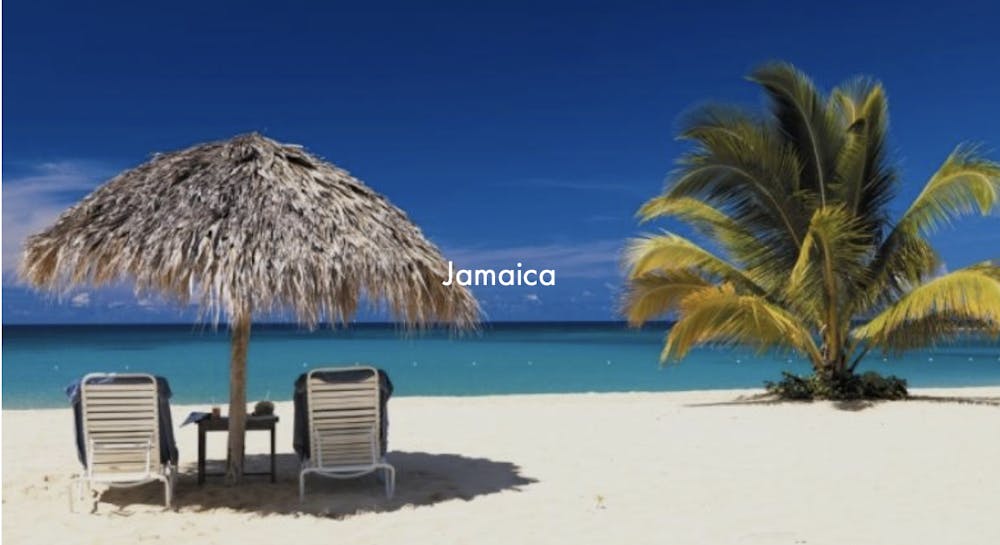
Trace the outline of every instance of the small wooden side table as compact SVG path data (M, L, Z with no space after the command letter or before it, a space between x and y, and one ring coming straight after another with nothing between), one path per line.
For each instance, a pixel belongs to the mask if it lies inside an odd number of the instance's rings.
M229 417L208 417L198 421L198 485L203 484L206 476L222 476L226 473L206 473L205 469L206 457L206 433L211 432L228 432ZM248 415L246 419L246 431L270 431L270 472L245 472L244 475L269 475L272 483L276 482L276 461L275 454L276 448L275 433L276 425L279 420L277 415L253 416Z

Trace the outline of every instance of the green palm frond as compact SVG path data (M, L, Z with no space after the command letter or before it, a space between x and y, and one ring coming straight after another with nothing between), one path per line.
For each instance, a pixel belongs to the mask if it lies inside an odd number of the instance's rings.
M694 142L710 142L714 139L727 135L733 138L751 141L758 137L754 135L765 127L760 119L755 117L745 109L730 105L722 104L703 104L685 113L680 124L680 129L677 138Z
M781 137L762 123L752 123L743 118L732 119L710 107L705 107L692 115L688 125L682 132L682 137L692 140L696 145L696 149L680 158L678 169L670 175L666 196L672 198L693 197L725 210L729 216L747 226L753 231L763 230L784 234L797 245L809 218L798 211L793 195L798 190L800 165L794 149L783 142Z
M869 264L867 274L854 285L852 308L860 314L896 300L914 286L918 285L940 268L941 259L929 242L914 229L895 229L880 245L875 256Z
M754 281L738 268L688 239L672 233L666 232L660 235L652 235L633 239L627 248L625 257L630 281L634 281L654 272L693 271L716 280L730 282L750 292L759 293L763 291Z
M790 348L805 354L816 362L821 356L808 330L797 316L759 296L739 294L730 284L720 286L696 291L681 301L681 317L671 329L661 356L661 361L683 358L693 346L703 343L740 344L755 346L762 351L775 346Z
M886 147L886 137L888 129L888 106L884 90L879 83L869 78L857 78L844 86L835 90L831 96L831 105L841 118L845 137L844 145L837 160L833 194L854 214L868 224L876 241L881 239L881 230L888 220L888 206L894 195L897 173L889 162Z
M985 216L1000 204L1000 164L987 159L980 155L974 147L960 146L947 159L929 181L899 222L900 228L913 228L925 233L933 232L941 223L948 224L959 216L978 211Z
M851 334L856 338L866 342L871 346L889 350L901 347L915 347L933 343L936 339L928 334L936 331L949 332L960 326L980 325L993 335L1000 334L1000 266L986 262L952 272L917 286L866 324L855 329Z
M676 169L669 178L664 200L695 199L725 215L754 240L741 236L730 239L713 235L725 248L729 256L757 278L772 279L793 265L811 214L809 192L799 189L799 174L802 169L793 147L770 125L736 113L733 109L707 106L699 109L689 116L681 136L695 143L695 149L681 158ZM776 282L765 282L769 290Z
M688 271L671 271L650 274L632 281L625 296L624 311L631 326L639 326L649 320L663 315L678 308L682 300L689 295L700 290L713 287L713 285L698 274Z
M894 197L898 181L898 172L891 162L887 148L888 124L889 117L887 100L882 85L874 85L863 103L863 112L867 137L865 138L866 150L863 176L855 185L849 186L851 190L845 199L852 211L866 222L876 242L881 241L884 230L889 222L889 205Z
M883 241L869 267L871 280L867 285L859 288L855 293L866 302L860 309L893 301L933 273L940 266L940 259L924 236L942 223L949 223L959 216L976 211L986 214L1000 206L1000 165L981 156L972 148L961 147L950 155Z
M826 205L827 187L833 181L836 162L844 137L835 117L825 101L808 77L788 63L771 63L758 68L748 78L764 87L772 102L771 110L784 134L798 152L798 157L803 161L802 182L801 188L813 191L820 195L820 203Z

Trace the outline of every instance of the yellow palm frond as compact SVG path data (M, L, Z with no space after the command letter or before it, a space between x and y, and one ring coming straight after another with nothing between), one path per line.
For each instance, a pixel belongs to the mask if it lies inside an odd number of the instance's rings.
M662 195L645 202L636 215L644 222L657 218L671 217L685 222L696 228L703 234L719 242L732 255L751 255L768 250L745 227L724 212L700 199L689 197L672 197L668 195Z
M976 153L975 149L968 147L958 147L933 176L899 222L901 227L913 228L925 233L933 232L941 223L948 224L954 219L977 210L985 216L1000 204L1000 164L982 157Z
M660 235L651 235L634 239L630 243L626 251L626 261L628 268L628 279L634 280L656 271L665 272L687 270L699 271L703 274L734 283L744 289L754 292L762 291L756 283L738 268L691 241L673 233L666 232Z
M866 324L855 329L852 334L855 338L867 342L870 346L886 349L896 349L902 346L911 347L931 344L937 339L928 334L933 332L948 333L961 326L970 327L996 335L1000 334L1000 266L986 262L949 273L914 288Z
M673 217L696 224L703 224L707 226L722 226L728 228L738 228L737 224L723 212L699 199L691 197L674 197L667 195L662 195L645 202L636 214L643 223L656 218L667 217Z
M623 309L631 326L639 326L648 320L677 309L681 301L689 295L699 290L712 287L710 283L699 275L688 271L673 271L660 274L651 274L631 281L624 300Z
M936 343L958 338L964 335L990 333L996 334L996 324L984 321L940 314L908 322L886 334L877 345L867 344L870 349L874 348L886 353L899 354L907 350L923 348L930 346Z
M887 110L887 103L885 90L881 83L869 77L861 76L851 79L831 91L828 100L828 108L839 118L841 128L846 129L860 120L869 120L875 117L880 118L880 122L884 122Z
M863 225L842 206L828 206L817 210L812 219L797 261L790 274L785 290L787 299L793 307L800 309L817 323L830 322L838 323L850 317L840 314L843 309L842 300L848 296L850 286L862 280L866 273L867 258L871 255L873 249L869 243L871 238L865 231Z
M808 355L813 361L820 362L820 354L813 339L801 318L760 296L739 294L732 285L726 284L722 286L698 290L687 296L680 304L681 317L671 329L660 360L682 359L692 347L702 343L741 344L755 346L761 351L774 346L784 346Z

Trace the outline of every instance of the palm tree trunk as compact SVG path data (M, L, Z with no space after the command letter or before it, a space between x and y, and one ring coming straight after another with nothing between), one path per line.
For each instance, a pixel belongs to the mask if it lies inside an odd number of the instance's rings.
M244 450L246 415L246 362L250 331L250 313L248 312L236 317L235 323L232 327L231 339L230 392L228 443L229 449L226 478L229 484L236 484L241 481L243 474Z

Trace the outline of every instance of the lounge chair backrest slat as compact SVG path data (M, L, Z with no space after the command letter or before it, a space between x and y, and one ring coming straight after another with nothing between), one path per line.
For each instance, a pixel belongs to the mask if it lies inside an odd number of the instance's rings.
M160 465L158 388L156 380L152 375L136 374L120 374L114 375L97 374L84 377L81 386L81 396L84 438L87 451L87 468L90 473L108 474L149 472Z
M363 465L375 464L380 460L379 433L381 420L379 390L380 386L378 371L372 367L358 367L343 369L316 369L307 375L307 399L309 413L311 458L321 467ZM336 382L338 373L351 380L343 382Z

